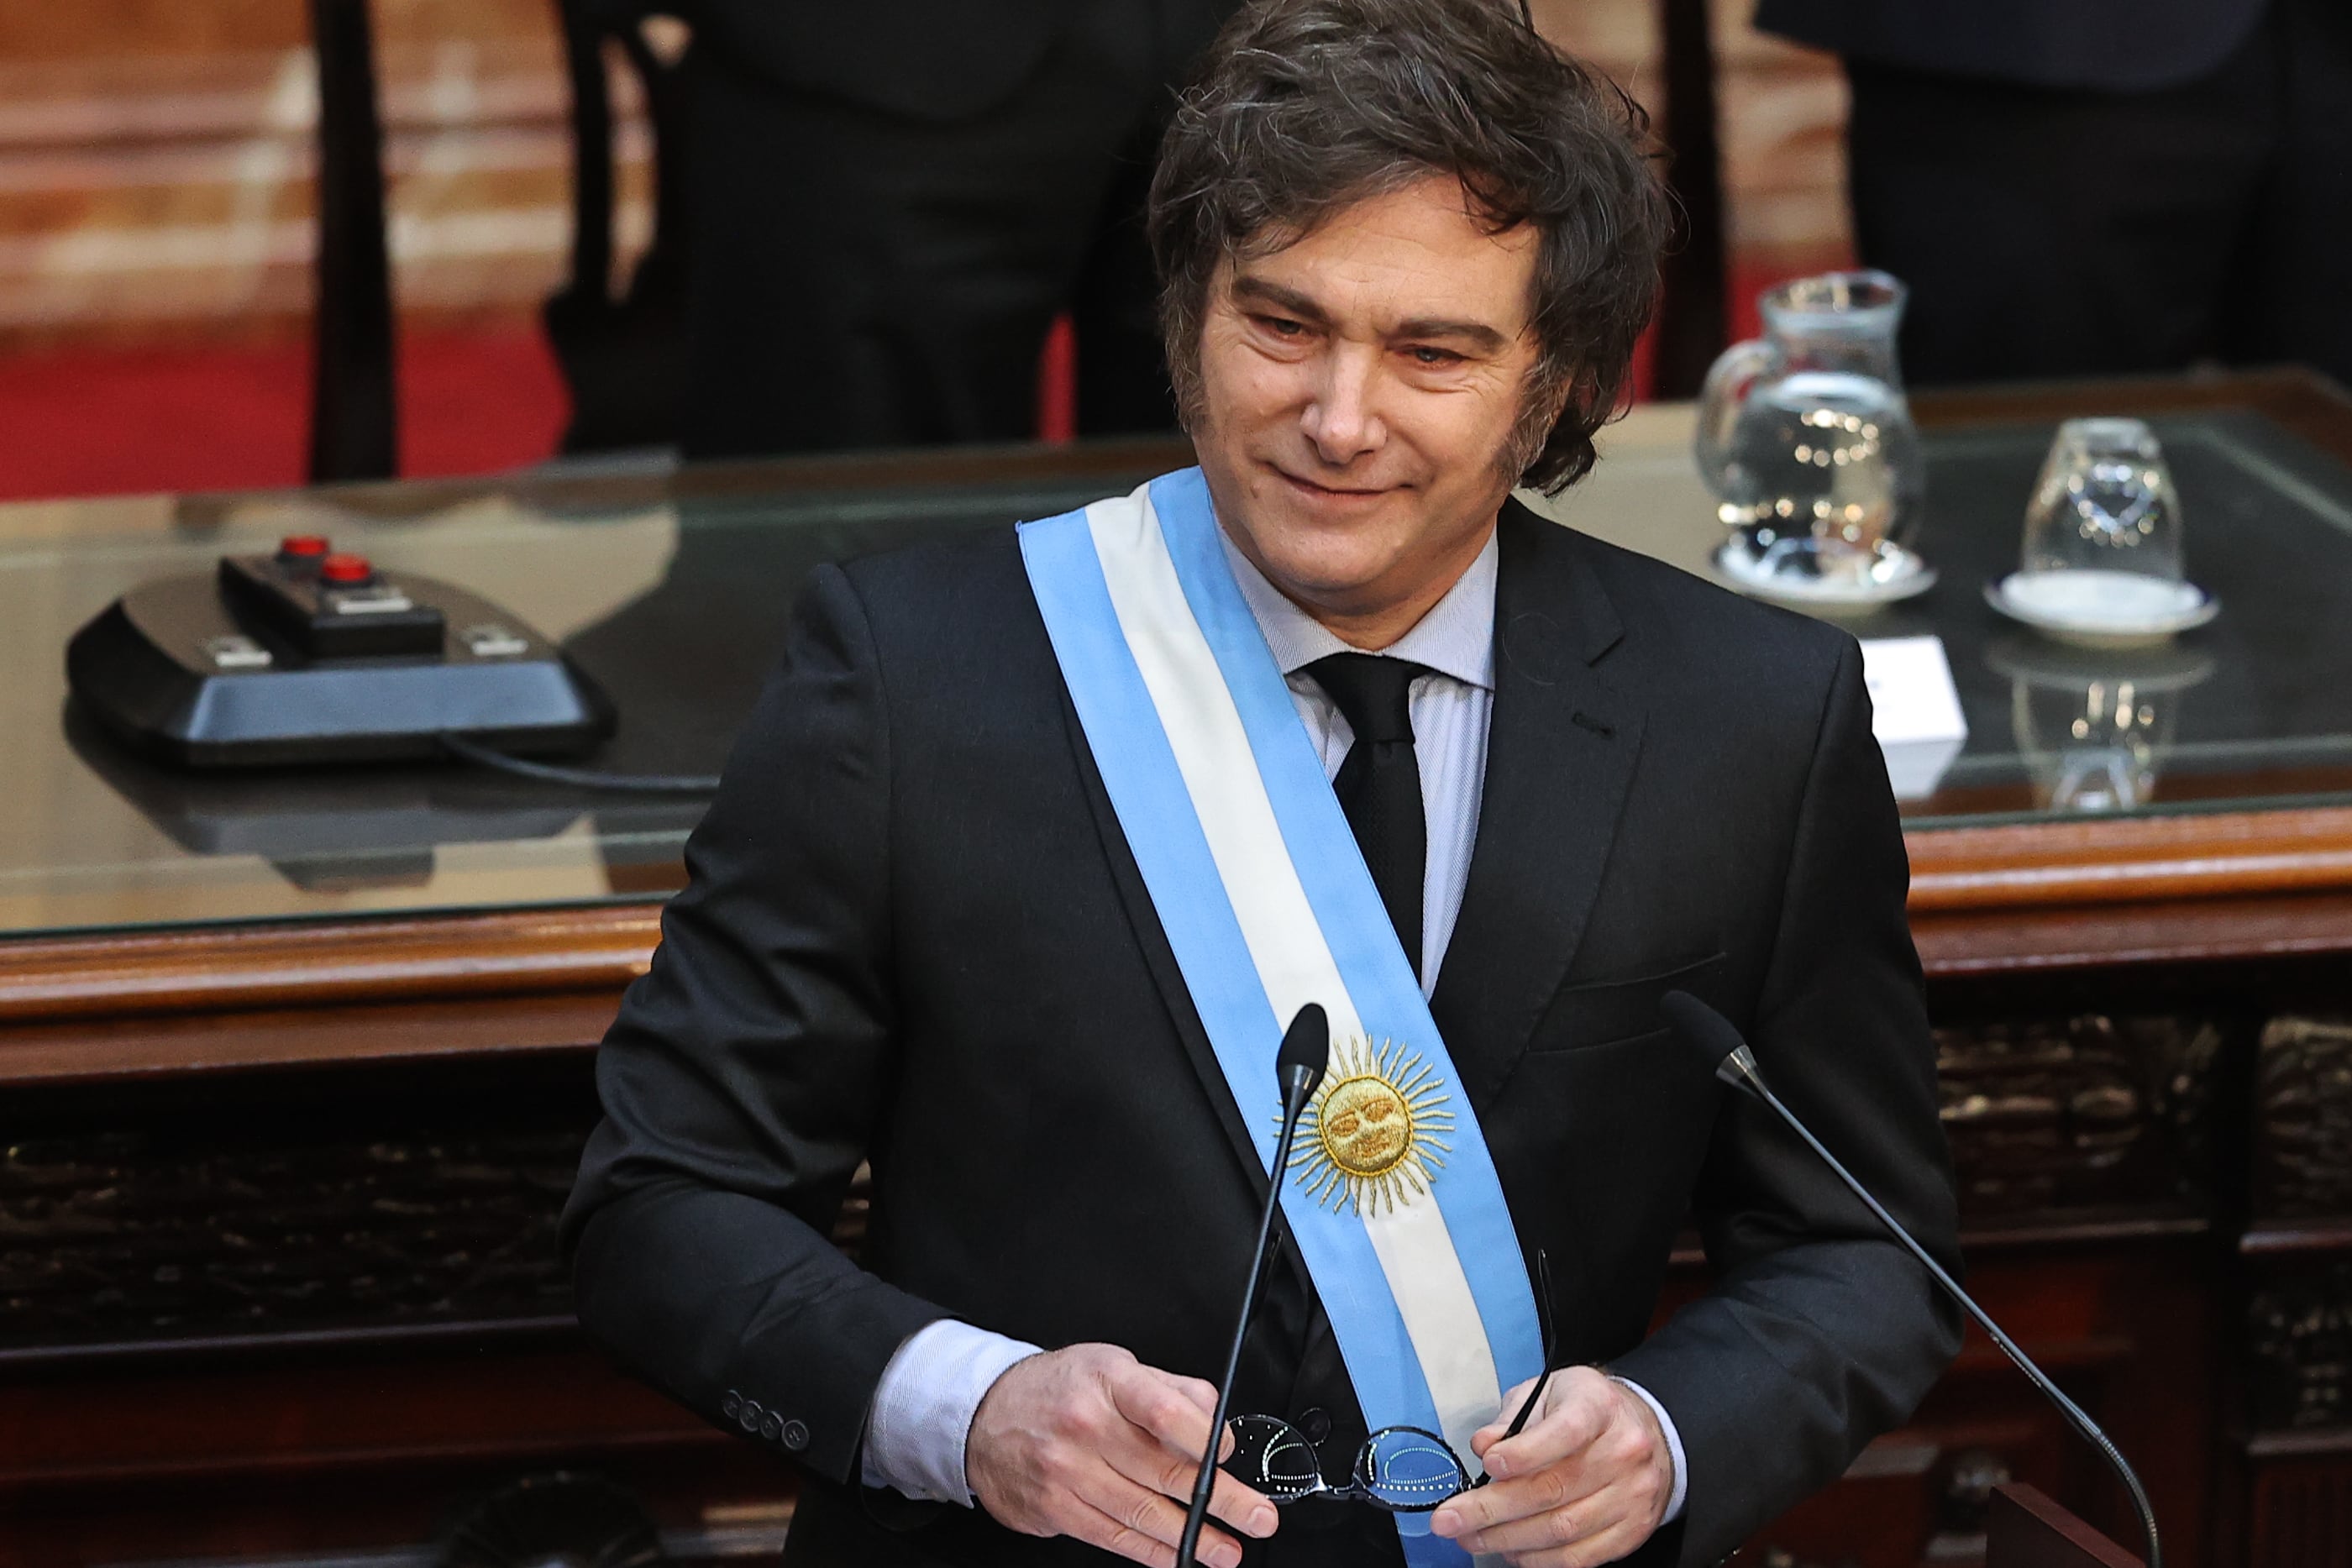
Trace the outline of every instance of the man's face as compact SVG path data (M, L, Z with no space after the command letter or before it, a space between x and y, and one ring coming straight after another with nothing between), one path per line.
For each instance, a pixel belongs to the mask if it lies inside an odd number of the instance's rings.
M1538 349L1529 314L1538 238L1525 225L1495 235L1472 216L1457 180L1436 175L1346 209L1286 247L1264 256L1223 264L1211 280L1202 331L1200 400L1192 433L1220 519L1244 554L1284 592L1359 645L1381 646L1411 627L1475 559L1514 479L1504 461Z

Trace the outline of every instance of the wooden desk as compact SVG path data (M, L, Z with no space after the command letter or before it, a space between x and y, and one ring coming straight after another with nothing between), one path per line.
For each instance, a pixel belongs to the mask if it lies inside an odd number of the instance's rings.
M588 1057L625 983L646 967L692 807L625 807L442 773L299 782L259 795L154 775L58 721L56 648L125 579L194 567L237 541L319 528L488 588L583 653L668 647L698 691L744 702L782 620L781 576L857 545L1040 512L1173 465L1166 446L816 460L697 471L0 510L0 587L42 570L54 591L0 621L0 1083L6 1084L0 1270L0 1562L104 1562L361 1547L423 1539L451 1498L536 1469L586 1466L623 1479L675 1527L772 1525L790 1477L614 1375L578 1339L548 1238L593 1102ZM2014 509L1991 484L1937 491L1925 547L1948 573L1934 595L1874 628L1945 635L1979 733L1948 786L1909 808L1915 923L1937 1017L1974 1288L2143 1466L2178 1564L2352 1563L2352 1428L2338 1345L2352 1308L2352 721L2272 735L2251 719L2344 674L2330 626L2281 627L2258 583L2227 582L2214 710L2184 709L2181 757L2160 757L2154 810L2103 819L2049 815L1979 653L2000 634L1975 580L2015 544ZM1793 1563L1968 1562L1996 1480L2028 1479L2113 1533L2127 1523L2096 1469L1988 1345L1973 1343L1915 1422L1759 1541ZM2275 376L1920 399L1920 414L1954 474L2009 474L2065 413L2169 411L2182 449L2233 443L2323 509L2352 498L2352 403L2312 381ZM1568 521L1697 566L1715 527L1684 455L1688 413L1662 408L1617 427L1597 476L1559 505ZM651 716L626 694L614 767L705 768L731 723L718 708ZM2224 570L2228 507L2190 515L2191 570ZM734 593L715 644L682 591ZM1702 1286L1696 1255L1678 1260L1676 1294ZM320 841L343 823L364 826L368 842ZM729 550L770 551L730 575Z

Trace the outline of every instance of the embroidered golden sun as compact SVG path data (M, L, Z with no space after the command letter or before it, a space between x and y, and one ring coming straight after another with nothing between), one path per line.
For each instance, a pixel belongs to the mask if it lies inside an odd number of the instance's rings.
M1454 1119L1442 1082L1422 1059L1391 1040L1374 1050L1360 1040L1349 1040L1335 1049L1323 1084L1302 1118L1299 1145L1289 1164L1310 1200L1336 1209L1344 1202L1358 1213L1396 1209L1425 1191L1451 1146L1437 1134L1452 1132Z

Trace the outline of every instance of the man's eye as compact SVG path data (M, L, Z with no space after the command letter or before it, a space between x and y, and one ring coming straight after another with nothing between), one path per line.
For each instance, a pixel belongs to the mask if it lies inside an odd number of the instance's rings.
M1412 348L1410 352L1416 362L1425 366L1437 367L1447 366L1461 362L1463 356L1452 350L1424 345Z
M1292 319L1268 317L1260 317L1259 321L1266 329L1278 336L1288 338L1302 334L1305 330L1304 324Z

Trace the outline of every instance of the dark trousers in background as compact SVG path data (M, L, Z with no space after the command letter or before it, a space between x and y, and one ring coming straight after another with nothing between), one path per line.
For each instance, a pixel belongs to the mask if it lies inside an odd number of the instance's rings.
M1175 418L1154 320L1154 287L1140 218L1157 140L1181 75L1212 35L1198 8L1139 0L1084 0L1036 69L1006 98L969 119L929 122L761 78L699 47L688 59L693 171L683 448L690 457L1025 439L1036 431L1038 357L1052 318L1066 307L1078 328L1077 422L1082 434L1172 429Z
M1861 257L1905 279L1914 289L1900 344L1906 378L1921 384L2174 370L2207 356L2235 364L2305 362L2352 386L2352 6L2340 0L2277 0L2248 41L2210 75L2176 88L2132 94L2017 87L1849 60L1851 191Z

